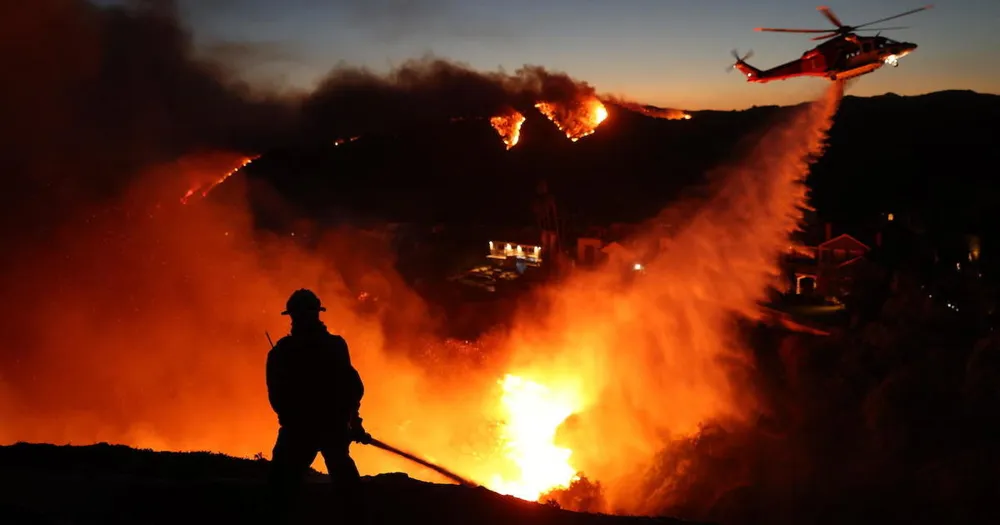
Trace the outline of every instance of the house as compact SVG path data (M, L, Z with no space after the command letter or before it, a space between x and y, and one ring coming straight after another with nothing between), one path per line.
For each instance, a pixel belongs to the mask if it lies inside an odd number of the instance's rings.
M529 266L541 266L543 259L542 246L524 243L515 243L503 241L488 241L489 251L487 258L499 261L507 261L512 259Z
M821 295L827 297L841 297L850 292L853 276L853 271L856 265L862 261L871 248L852 236L845 233L824 242L817 247L818 258L816 281L816 291Z
M832 225L827 224L825 228L825 240L812 246L808 243L802 242L790 245L783 262L791 281L791 289L797 295L831 298L839 298L849 293L855 267L859 263L864 260L866 254L872 250L868 245L849 234L845 233L836 236L832 236ZM879 243L879 235L875 240Z

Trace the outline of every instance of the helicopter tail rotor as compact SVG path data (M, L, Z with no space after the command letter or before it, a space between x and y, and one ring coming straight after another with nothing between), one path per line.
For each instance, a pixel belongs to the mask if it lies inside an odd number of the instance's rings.
M737 69L740 64L745 64L745 61L753 56L753 51L749 50L741 57L737 49L732 49L731 52L735 60L735 62L727 68L727 72L731 72L732 70Z

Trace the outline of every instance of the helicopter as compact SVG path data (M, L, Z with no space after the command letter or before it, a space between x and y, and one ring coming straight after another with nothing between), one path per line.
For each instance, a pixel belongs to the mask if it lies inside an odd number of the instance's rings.
M745 75L748 82L762 83L798 77L825 77L832 81L841 81L870 73L886 65L897 67L899 59L915 50L918 45L908 42L901 42L880 36L881 31L902 29L906 27L862 28L932 8L932 4L856 26L845 25L827 6L817 8L835 27L835 29L810 29L756 28L756 31L794 33L822 33L810 39L814 41L827 40L805 52L800 58L766 70L757 69L745 61L752 56L752 51L741 57L736 50L732 51L736 61L729 70L736 69ZM878 31L875 36L858 36L857 31Z

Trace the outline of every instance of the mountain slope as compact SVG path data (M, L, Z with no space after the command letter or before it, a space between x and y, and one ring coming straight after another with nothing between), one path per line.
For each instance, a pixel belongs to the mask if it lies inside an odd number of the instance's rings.
M727 112L712 111L694 112L691 120L659 120L609 104L609 118L591 135L572 143L538 112L526 114L519 145L508 151L485 119L420 125L333 146L334 137L319 137L310 145L270 152L248 169L249 177L265 180L310 217L332 217L335 212L403 221L520 225L533 223L529 205L537 180L546 179L559 201L562 214L580 226L648 218L690 186L698 184L712 167L738 160L740 148L752 145L753 136L791 108L763 107ZM953 228L979 224L996 191L989 182L1000 151L992 147L1000 119L1000 96L963 92L943 92L920 96L846 97L831 132L828 151L813 169L814 201L820 215L839 222L856 223L889 208L941 216L948 207L961 206L964 214L951 216Z

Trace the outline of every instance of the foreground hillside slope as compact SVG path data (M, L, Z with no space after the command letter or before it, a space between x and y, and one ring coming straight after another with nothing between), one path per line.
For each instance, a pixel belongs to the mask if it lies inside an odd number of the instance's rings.
M154 452L104 444L78 447L37 444L19 444L0 447L0 523L7 525L84 523L107 524L258 523L267 467L267 461L233 458L218 454ZM679 520L623 517L580 514L504 496L486 490L421 482L400 474L387 474L365 478L366 493L373 503L374 523L495 524L607 525L680 524ZM324 476L315 472L306 488L302 505L311 522L331 522L323 506L328 489Z

